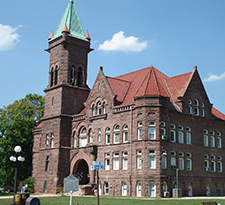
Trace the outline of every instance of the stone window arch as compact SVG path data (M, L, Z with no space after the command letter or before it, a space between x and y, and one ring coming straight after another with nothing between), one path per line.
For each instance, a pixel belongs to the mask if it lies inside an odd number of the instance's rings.
M54 72L54 85L57 85L58 81L58 66L56 66Z
M120 133L119 135L120 128L118 124L117 123L114 127L113 131L114 133L113 134L114 138L114 142L115 144L120 142Z
M102 106L100 100L97 104L97 115L101 115L102 113Z
M106 141L105 140L106 144L110 144L110 128L108 126L105 131L106 133L105 135Z
M79 134L79 140L80 138L79 143L80 147L85 147L86 146L88 142L87 141L87 132L86 127L82 126L84 127L81 127Z
M106 102L103 102L103 114L107 113L106 112Z

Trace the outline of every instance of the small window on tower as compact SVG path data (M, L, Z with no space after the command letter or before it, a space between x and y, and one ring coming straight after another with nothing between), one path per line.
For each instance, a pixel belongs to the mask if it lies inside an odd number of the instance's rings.
M70 84L74 86L75 84L76 86L76 81L75 76L76 78L75 66L72 66L71 69L71 75Z

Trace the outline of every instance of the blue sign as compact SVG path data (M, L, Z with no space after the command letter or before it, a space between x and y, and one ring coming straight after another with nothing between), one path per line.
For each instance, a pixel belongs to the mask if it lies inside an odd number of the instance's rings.
M93 165L102 165L101 161L93 161Z
M95 166L91 166L91 170L95 170L104 169L104 165L93 165Z

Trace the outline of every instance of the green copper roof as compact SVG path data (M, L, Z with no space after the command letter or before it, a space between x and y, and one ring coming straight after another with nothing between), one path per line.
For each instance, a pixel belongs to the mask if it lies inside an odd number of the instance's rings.
M73 0L70 0L68 5L61 20L55 33L53 38L49 40L51 41L62 35L62 30L66 24L67 26L67 27L70 33L69 35L73 36L74 37L83 40L88 41L85 37L80 21L75 8L74 3L73 5Z

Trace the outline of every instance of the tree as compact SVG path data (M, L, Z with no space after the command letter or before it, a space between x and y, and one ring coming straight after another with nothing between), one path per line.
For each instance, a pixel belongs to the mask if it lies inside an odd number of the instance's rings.
M15 146L20 145L22 149L21 156L25 157L25 162L19 162L18 177L18 181L21 181L31 176L32 166L32 154L33 138L32 131L40 122L44 112L44 97L36 94L28 94L24 98L20 100L16 100L14 103L7 106L0 110L0 185L13 185L15 163L10 161L9 158L11 155L15 154L14 149Z

